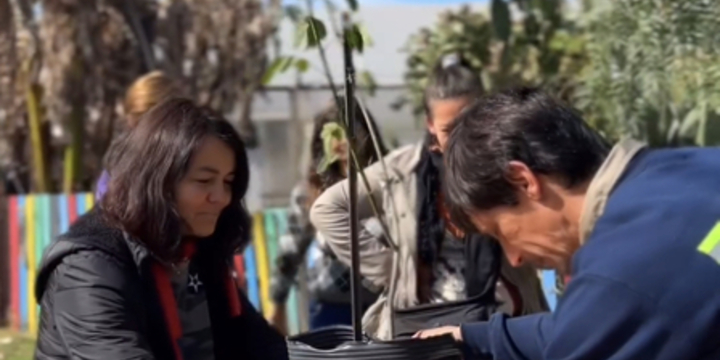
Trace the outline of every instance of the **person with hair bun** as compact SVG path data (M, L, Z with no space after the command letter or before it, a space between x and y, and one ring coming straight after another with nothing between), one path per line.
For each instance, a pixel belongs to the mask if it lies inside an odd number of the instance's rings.
M232 257L250 241L251 221L243 202L249 180L249 164L244 144L230 123L220 116L185 99L168 99L140 117L138 125L113 144L108 159L108 169L112 175L107 192L92 210L80 218L46 250L39 268L35 293L42 310L35 359L86 359L90 360L147 359L202 360L221 359L284 360L288 358L285 341L254 308L239 288L232 274Z
M123 111L128 129L131 129L136 127L141 116L153 107L165 100L176 97L182 97L182 92L176 82L161 71L153 71L136 79L127 90L123 104ZM109 178L109 172L103 171L96 185L96 199L100 199L106 191Z
M128 127L133 128L137 125L139 118L153 107L166 99L181 96L182 93L177 83L162 71L153 71L140 77L133 82L127 90L123 104L123 108Z
M369 334L382 339L409 336L426 327L457 324L463 320L455 315L472 311L478 320L486 319L489 313L501 311L514 315L527 314L546 310L547 306L536 271L528 267L514 269L505 261L501 248L494 240L476 233L465 233L452 223L444 204L441 180L443 171L442 150L448 137L447 130L461 111L474 99L485 94L479 71L474 69L458 54L447 54L433 69L424 94L427 132L424 141L397 149L364 170L369 183L370 192L361 181L358 187L358 215L361 220L375 216L370 199L381 207L382 217L387 226L390 238L398 247L396 252L384 250L370 233L360 231L361 271L364 278L386 290L365 314L362 325ZM329 188L316 200L310 212L311 221L341 261L350 264L349 213L350 208L348 182L344 180ZM428 313L428 309L441 313L454 313L449 318Z

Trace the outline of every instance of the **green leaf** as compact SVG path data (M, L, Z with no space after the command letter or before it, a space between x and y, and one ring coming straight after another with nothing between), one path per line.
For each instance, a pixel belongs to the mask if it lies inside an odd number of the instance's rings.
M358 4L357 0L347 0L349 6L352 11L357 11L358 9Z
M367 28L368 27L363 24L359 24L358 27L363 43L365 47L369 47L373 46L374 42Z
M270 83L274 77L274 76L287 70L293 62L293 57L278 57L272 62L263 75L261 80L263 85L266 85Z
M362 52L364 48L363 38L359 29L357 25L353 25L350 30L347 31L345 35L346 36L346 40L349 44L351 48L356 49L360 52Z
M295 62L295 66L297 70L301 73L306 73L309 68L309 62L305 59L297 59Z
M319 174L326 171L328 167L340 159L340 155L335 152L334 146L337 142L346 141L346 134L344 129L338 122L329 122L324 125L321 133L321 137L323 145L323 157L319 164L317 170Z
M509 7L506 1L502 0L493 0L491 6L492 17L492 21L494 28L496 37L502 41L506 41L509 39L511 28L511 19Z
M308 16L305 20L308 26L307 28L308 44L309 47L313 47L318 45L327 35L327 31L324 23L318 19L314 17Z
M297 48L304 49L317 46L327 35L327 31L324 23L316 18L307 15L298 25L296 30L295 45Z
M367 87L368 93L372 96L374 96L378 86L374 78L370 72L368 71L364 71L360 73L360 75L359 80L361 85Z

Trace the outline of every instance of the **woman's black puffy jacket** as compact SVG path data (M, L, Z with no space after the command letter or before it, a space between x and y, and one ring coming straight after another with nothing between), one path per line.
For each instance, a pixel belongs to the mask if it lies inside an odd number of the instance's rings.
M158 359L177 360L150 270L151 259L146 249L137 243L127 240L121 231L107 226L96 209L77 220L67 233L50 245L43 258L37 279L35 293L41 308L40 328L35 356L37 360L56 359L116 360L127 359ZM207 245L205 249L198 249L196 257L201 278L205 286L215 345L215 359L272 360L287 360L287 348L283 337L272 328L240 292L241 316L231 317L229 301L222 279L222 271L227 272L229 262L219 261Z

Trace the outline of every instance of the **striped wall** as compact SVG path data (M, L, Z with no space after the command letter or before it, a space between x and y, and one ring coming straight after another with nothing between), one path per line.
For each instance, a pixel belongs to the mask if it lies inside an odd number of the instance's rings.
M10 284L10 318L12 326L17 330L24 329L36 333L39 311L33 292L35 284L36 270L46 246L58 235L66 231L72 221L90 209L94 203L92 194L86 193L68 195L50 195L44 194L28 196L8 197L8 244Z
M270 277L275 267L275 260L279 253L279 239L287 230L287 214L286 209L267 209L261 213L253 214L253 242L245 251L243 256L246 286L249 299L254 306L261 311L266 318L270 318L273 311L273 304L270 298ZM300 299L300 294L297 288L293 288L286 304L286 308L288 323L288 332L293 335L307 328L307 321L304 315L307 311L306 303Z
M52 195L40 194L8 197L8 268L10 276L10 317L11 325L15 330L36 333L40 310L33 293L36 271L44 250L56 236L66 231L74 220L92 208L94 204L93 194L86 193L68 195ZM254 215L254 234L252 243L243 254L237 257L235 263L241 282L244 282L248 296L254 306L268 317L272 310L269 292L270 286L270 275L274 268L274 259L279 250L279 237L287 230L287 217L285 209L271 209ZM300 308L308 309L305 301L300 301L298 292L294 289L287 304L288 329L291 334L297 333L306 328L306 317ZM6 263L4 258L0 264Z

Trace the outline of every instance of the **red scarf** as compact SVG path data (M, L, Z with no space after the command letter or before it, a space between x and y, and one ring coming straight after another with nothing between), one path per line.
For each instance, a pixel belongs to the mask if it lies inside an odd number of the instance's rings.
M167 268L158 262L155 262L152 267L154 277L169 333L173 345L176 360L183 360L183 356L178 345L178 341L182 338L183 331L179 316L177 309L177 305ZM226 287L232 317L239 316L241 312L240 300L237 288L228 268L225 278ZM196 249L194 241L183 244L183 258L192 258Z

